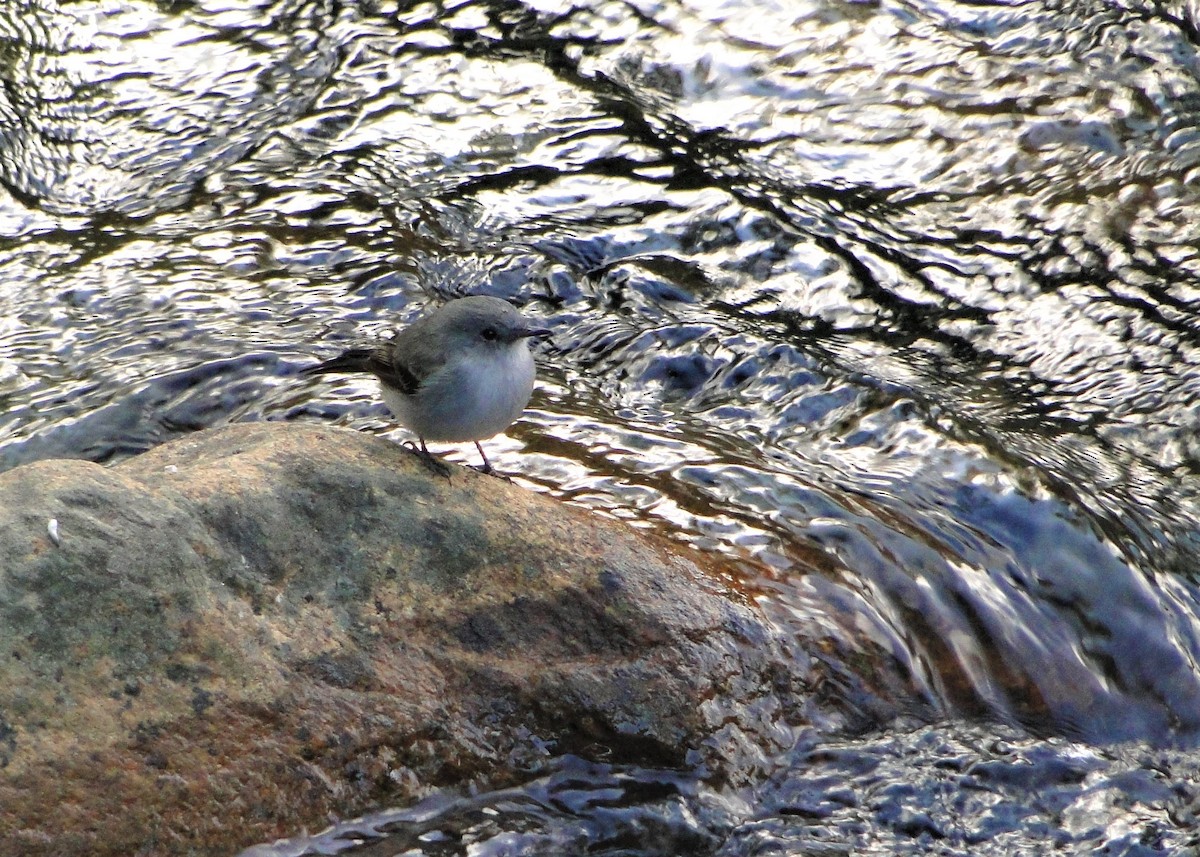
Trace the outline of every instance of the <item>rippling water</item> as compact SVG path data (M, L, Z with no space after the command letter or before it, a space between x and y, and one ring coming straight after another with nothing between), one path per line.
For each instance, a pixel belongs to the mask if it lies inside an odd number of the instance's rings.
M715 855L719 857L776 854L964 854L1003 857L1017 853L1071 853L1139 855L1193 853L1200 841L1195 829L1200 800L1195 760L1168 754L1107 753L1063 742L1038 743L977 730L922 730L849 743L824 743L820 749L802 748L788 771L747 795L720 793L677 774L559 760L552 771L522 787L468 797L439 794L411 807L340 823L319 834L246 850L239 857L290 857L337 854L347 857L377 857L468 854L483 857L510 855Z
M824 652L865 712L877 697L936 718L979 718L1076 740L1193 748L1200 734L1198 468L1200 297L1200 26L1191 5L1174 3L698 2L413 4L322 0L58 3L24 0L0 8L0 402L0 466L60 455L108 461L203 427L248 420L325 420L398 437L369 381L299 381L295 370L353 340L380 334L449 295L478 291L515 300L557 331L542 353L542 384L524 421L488 447L499 468L542 490L728 556L730 573L798 643ZM853 675L860 658L893 677Z

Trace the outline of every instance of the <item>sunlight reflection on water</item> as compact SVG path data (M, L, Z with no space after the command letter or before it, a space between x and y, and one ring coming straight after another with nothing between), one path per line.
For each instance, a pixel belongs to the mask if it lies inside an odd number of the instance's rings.
M515 300L557 332L540 354L542 383L526 419L487 447L498 468L539 489L718 555L797 638L893 653L901 678L941 713L989 716L1088 739L1194 743L1200 679L1195 572L1200 555L1196 474L1200 354L1196 107L1200 102L1190 18L1135 4L983 6L951 2L887 3L671 3L572 8L466 3L450 9L280 1L248 5L136 3L0 10L12 53L0 94L0 171L8 193L0 202L0 383L3 467L57 455L110 461L201 428L248 420L324 420L401 439L369 382L299 382L296 369L358 338L379 336L450 294L479 291ZM845 606L826 622L814 596Z

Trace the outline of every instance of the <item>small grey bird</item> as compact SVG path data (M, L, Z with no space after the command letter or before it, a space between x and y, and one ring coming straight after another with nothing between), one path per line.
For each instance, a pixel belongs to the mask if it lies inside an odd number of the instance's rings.
M483 472L493 471L479 441L505 431L522 413L534 388L535 365L527 344L529 337L549 335L550 331L531 326L519 312L503 300L483 295L455 299L426 314L389 340L373 347L352 348L335 358L301 370L301 374L372 372L380 380L382 397L397 420L417 435L422 454L433 461L425 441L474 442L483 460Z

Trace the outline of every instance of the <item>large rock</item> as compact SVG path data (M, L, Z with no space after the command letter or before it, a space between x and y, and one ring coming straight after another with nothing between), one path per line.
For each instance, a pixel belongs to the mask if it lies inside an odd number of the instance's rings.
M0 855L219 854L382 804L403 802L444 784L499 785L523 775L548 753L571 752L659 764L705 764L733 779L744 776L801 704L804 666L781 652L760 615L675 551L622 525L458 467L447 480L391 442L337 428L253 423L197 434L112 467L62 460L30 464L0 475Z

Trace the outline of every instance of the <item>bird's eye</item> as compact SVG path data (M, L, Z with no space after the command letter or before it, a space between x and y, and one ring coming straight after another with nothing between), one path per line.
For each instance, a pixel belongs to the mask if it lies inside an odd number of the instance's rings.
M496 329L492 327L484 327L479 335L486 341L495 341L498 337L498 333Z

